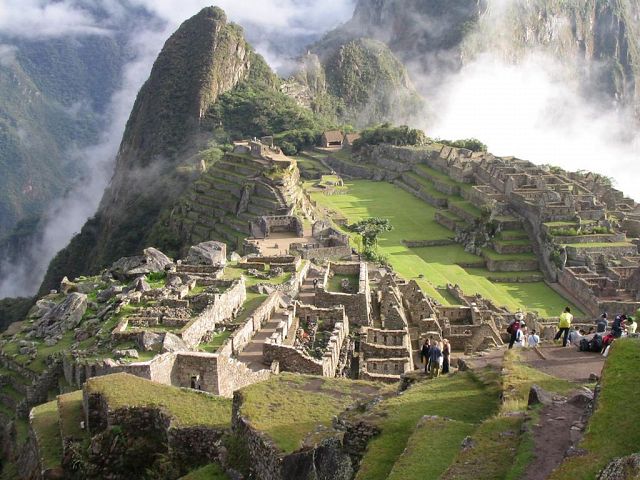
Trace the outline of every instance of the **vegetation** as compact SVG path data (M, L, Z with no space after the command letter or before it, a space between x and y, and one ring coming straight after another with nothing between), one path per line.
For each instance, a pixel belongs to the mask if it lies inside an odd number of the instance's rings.
M60 465L62 454L62 441L58 422L59 418L56 400L38 406L33 409L32 425L38 444L44 469L53 468Z
M141 406L153 406L164 407L172 416L176 424L184 426L195 426L199 425L223 428L227 428L231 417L231 400L216 396L204 395L197 392L156 383L128 374L121 373L106 376L90 378L85 385L89 393L99 393L104 396L111 409Z
M436 138L432 141L448 146L470 150L474 152L486 152L488 148L486 144L475 138L462 139L454 141Z
M551 480L587 480L596 478L598 472L614 459L637 452L640 441L640 410L631 406L637 394L637 386L640 381L640 372L636 367L640 352L640 342L636 339L618 339L614 344L605 364L601 382L601 391L585 435L578 447L586 450L587 455L569 458L550 476Z
M193 471L186 475L180 480L227 480L228 478L224 472L221 467L216 464L211 464Z
M34 299L30 298L7 298L3 299L0 299L0 332L4 331L12 323L24 320L29 310L34 303Z
M74 392L58 396L58 408L60 420L60 431L63 438L70 438L77 439L84 438L87 432L81 428L81 422L84 421L83 406L83 394L82 389Z
M423 131L409 128L408 126L393 127L389 122L381 125L363 130L359 139L353 141L353 148L356 152L365 145L369 145L390 144L398 146L419 146L427 144L427 138Z
M367 259L374 260L379 259L378 248L378 239L381 234L386 232L390 232L393 228L388 219L376 217L371 217L352 224L347 227L348 231L358 234L362 240L363 253Z
M392 388L369 382L282 373L267 381L251 385L241 390L242 399L241 414L248 419L253 427L267 434L283 452L290 453L300 448L309 435L315 432L324 432L313 437L314 442L320 440L323 436L336 434L331 427L333 418L358 401Z
M483 420L498 410L499 392L494 374L489 374L493 381L488 384L482 382L470 372L464 372L415 385L401 395L385 401L376 406L371 413L371 418L381 430L381 434L373 439L369 444L356 477L357 480L382 480L388 478L438 478L446 468L459 449L461 440ZM426 462L422 455L424 434L420 430L427 430L432 424L440 433L436 436L440 446L442 458L432 462ZM420 421L424 415L441 417L422 425ZM422 477L413 477L411 473L421 468ZM445 417L452 420L442 423ZM431 454L427 458L432 459Z

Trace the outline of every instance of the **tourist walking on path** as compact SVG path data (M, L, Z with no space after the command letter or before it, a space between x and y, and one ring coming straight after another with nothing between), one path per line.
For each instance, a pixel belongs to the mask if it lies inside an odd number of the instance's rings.
M529 348L534 348L538 346L540 342L540 337L536 334L536 330L534 329L528 337L527 340L527 344Z
M521 330L521 324L523 317L522 313L519 312L515 314L514 319L508 324L507 332L511 335L508 349L512 349L514 344L518 341L519 335L521 335L520 328Z
M607 313L603 313L600 318L600 319L596 320L596 333L605 333L608 326Z
M429 338L425 339L425 340L421 350L421 362L423 361L425 365L425 373L426 375L429 371L430 353L431 347L430 340Z
M554 339L557 341L563 335L563 347L566 347L568 338L569 331L573 318L570 307L567 306L564 311L560 316L559 323L559 329Z
M450 370L450 361L451 347L449 341L444 338L443 343L442 353L443 357L442 370L442 374L448 374Z
M626 328L629 335L635 334L637 329L637 323L634 319L633 317L628 317L627 322Z
M626 319L626 315L622 314L623 315L618 315L616 316L611 329L611 332L614 338L619 338L622 336L624 325L624 323Z
M431 377L434 378L438 377L440 372L440 368L443 361L442 348L442 343L436 342L431 346L430 353L430 361Z

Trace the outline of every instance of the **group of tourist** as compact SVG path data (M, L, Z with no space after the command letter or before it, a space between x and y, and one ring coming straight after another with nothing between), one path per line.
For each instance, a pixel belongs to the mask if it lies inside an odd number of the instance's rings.
M450 361L451 347L448 340L438 341L430 337L425 340L421 350L421 361L425 366L425 374L429 375L433 378L437 377L441 374L448 374L450 370Z
M518 311L515 315L513 320L509 324L506 332L510 334L509 349L511 349L515 346L520 347L527 347L532 348L537 347L540 343L540 337L534 328L530 333L524 321L524 315L522 312Z
M584 329L579 330L572 326L573 318L570 307L566 307L559 320L558 326L558 330L554 338L557 342L562 336L562 344L564 348L568 344L578 346L581 351L602 352L606 357L609 348L615 339L619 338L625 335L634 335L637 330L637 323L633 317L622 314L616 315L609 328L608 313L604 313L595 322L594 326L590 327L588 331ZM640 316L640 309L639 309L636 316Z

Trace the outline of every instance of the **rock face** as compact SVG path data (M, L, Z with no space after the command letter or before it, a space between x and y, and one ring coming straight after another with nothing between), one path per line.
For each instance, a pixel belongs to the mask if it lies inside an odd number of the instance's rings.
M640 452L626 457L619 458L613 461L607 467L606 466L596 479L600 480L635 480L640 478Z
M188 264L203 265L207 265L224 266L226 263L226 244L214 241L207 241L194 246L190 247L186 260Z
M155 248L151 247L144 250L142 255L122 258L114 263L110 269L110 273L118 280L126 280L150 273L164 271L165 267L173 263L171 259Z
M99 270L120 257L139 251L145 246L162 211L176 200L188 186L192 177L177 170L179 166L196 162L193 155L200 148L206 147L209 133L200 128L206 112L216 101L220 95L230 90L249 76L252 65L260 63L260 68L266 69L264 63L251 49L244 39L241 28L227 22L224 12L217 7L208 7L187 21L169 38L155 63L149 78L139 93L127 125L118 155L113 179L105 192L97 215L89 220L67 248L60 252L50 266L40 291L44 293L57 284L64 274L73 277Z
M543 389L537 385L532 385L529 393L528 402L529 406L541 404L544 405L549 405L553 403L553 395Z
M46 313L38 322L36 328L36 335L41 338L54 336L62 334L77 327L81 320L87 309L87 296L79 293L71 293L66 297L64 301L57 305Z

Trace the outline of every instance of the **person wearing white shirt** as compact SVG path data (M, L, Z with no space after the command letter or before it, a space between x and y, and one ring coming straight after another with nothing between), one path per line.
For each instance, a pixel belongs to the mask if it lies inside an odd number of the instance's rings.
M531 334L528 336L527 340L527 344L529 348L533 348L539 345L540 341L540 337L537 335L535 330L532 330Z

